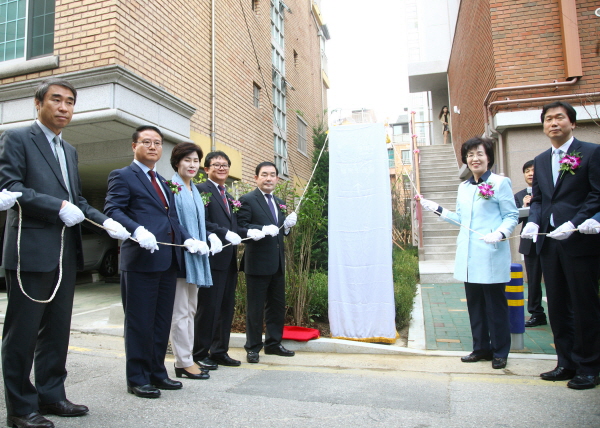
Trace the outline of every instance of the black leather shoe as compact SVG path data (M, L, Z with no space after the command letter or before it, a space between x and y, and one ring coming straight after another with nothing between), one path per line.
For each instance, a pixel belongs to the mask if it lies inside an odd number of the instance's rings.
M525 327L532 327L544 325L547 325L547 319L545 315L537 315L539 316L534 316L530 317L530 319L525 322Z
M461 361L466 363L477 362L481 360L490 361L494 358L492 354L479 354L471 353L471 354L461 357Z
M55 426L51 421L45 418L38 412L33 412L29 414L21 416L7 416L7 424L9 427L28 428L54 428Z
M569 380L574 378L576 374L576 371L571 369L567 369L563 367L556 367L554 370L540 374L540 376L543 380L554 381Z
M502 369L506 367L507 363L507 358L494 357L492 361L492 368L495 369Z
M63 417L80 416L84 415L89 412L88 406L82 405L77 405L66 399L55 403L47 404L40 405L40 411L41 415L52 414Z
M202 368L208 370L217 370L218 368L218 364L209 357L207 357L202 360L196 361L196 365L197 364Z
M183 368L179 368L175 367L175 373L177 378L187 377L190 379L209 379L210 377L208 370L202 368L200 374L191 373L186 370Z
M600 385L600 379L598 376L588 375L576 375L573 379L568 382L567 385L569 388L582 390L583 389L593 389L596 385Z
M219 365L228 366L240 366L241 362L232 358L226 353L222 355L211 355L210 359L215 362Z
M137 386L127 386L127 391L130 393L142 398L159 398L161 394L160 390L149 384L145 385Z
M153 382L152 385L156 388L164 390L177 390L182 388L183 386L182 382L173 380L169 378L165 378L157 382Z
M258 363L259 361L259 354L256 352L251 351L247 352L247 362L250 363Z
M265 347L265 354L269 354L287 357L292 357L296 354L294 353L296 352L288 350L280 344L278 345L267 347Z

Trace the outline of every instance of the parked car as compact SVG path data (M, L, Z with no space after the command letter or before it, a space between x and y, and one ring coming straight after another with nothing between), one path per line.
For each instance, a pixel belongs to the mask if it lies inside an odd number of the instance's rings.
M84 267L83 271L90 271L97 270L103 277L112 277L117 275L118 271L118 258L119 254L118 241L109 237L106 233L100 235L85 227L82 227L82 243L84 262ZM5 271L3 266L0 266L0 277L3 281L5 277Z

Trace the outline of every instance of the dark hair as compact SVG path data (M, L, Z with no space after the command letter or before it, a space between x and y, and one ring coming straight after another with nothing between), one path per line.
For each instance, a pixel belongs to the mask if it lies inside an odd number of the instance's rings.
M221 151L214 151L208 153L205 158L204 167L206 168L210 167L210 164L213 159L221 157L222 158L226 159L226 162L227 160L229 166L231 166L231 162L227 154Z
M543 106L543 109L541 115L541 122L544 123L545 117L547 110L560 107L564 108L571 123L576 125L576 118L577 114L576 111L569 103L560 101L556 101L549 104Z
M488 171L493 166L494 162L494 157L493 142L491 139L479 137L474 137L465 142L461 147L461 158L463 163L467 165L467 155L469 151L479 146L483 144L486 155L488 159Z
M201 160L203 156L202 148L194 143L184 142L176 145L173 149L171 154L170 163L174 170L178 172L178 165L181 160L185 157L195 152L198 154L199 160Z
M276 171L276 174L279 175L279 172L277 167L274 163L267 161L265 161L258 164L255 170L255 175L258 176L260 172L261 169L266 166L271 166L275 167Z
M448 108L448 106L443 106L438 117L438 119L441 119L444 114L444 108ZM450 113L449 108L447 114L449 115Z
M528 168L529 168L533 167L534 163L534 161L533 160L529 160L524 164L522 168L524 174Z
M74 100L74 104L76 103L77 95L77 91L71 83L66 80L57 78L53 78L42 81L36 89L35 94L35 99L43 104L44 98L48 91L50 86L54 85L63 87L70 90L72 92Z
M151 130L157 133L161 138L161 140L163 139L163 135L159 129L157 127L149 125L143 125L138 127L135 131L132 136L132 141L135 143L139 137L140 133L146 130Z

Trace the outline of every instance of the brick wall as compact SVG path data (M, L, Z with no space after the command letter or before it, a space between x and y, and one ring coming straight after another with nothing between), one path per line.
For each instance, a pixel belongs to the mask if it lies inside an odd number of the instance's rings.
M61 58L59 69L0 80L1 84L116 64L123 66L197 108L191 122L191 130L206 136L210 135L211 109L211 42L210 2L205 0L140 1L119 2L115 0L56 0L55 54ZM271 91L271 37L269 0L259 0L257 10L253 12L250 0L222 0L216 3L216 140L242 153L243 177L251 180L255 165L264 160L273 161L273 117L270 103ZM308 125L308 155L313 151L310 130L322 116L324 109L320 68L320 50L316 27L310 11L310 3L303 0L289 0L285 3L294 11L285 15L285 33L286 77L295 90L288 89L287 105L288 153L291 173L307 179L311 170L310 159L297 151L296 111L301 112ZM261 87L260 109L253 106L253 82ZM259 70L248 32L247 21L263 74ZM298 55L294 65L294 50ZM247 16L245 21L241 6Z

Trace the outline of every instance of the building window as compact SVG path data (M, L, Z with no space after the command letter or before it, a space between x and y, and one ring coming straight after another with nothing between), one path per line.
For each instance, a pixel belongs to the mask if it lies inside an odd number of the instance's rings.
M298 116L297 118L298 140L298 151L306 155L307 153L307 137L306 133L307 129L307 125L302 118Z
M286 177L289 175L287 161L288 158L287 153L287 142L282 138L277 135L274 135L274 149L275 151L274 162L279 172L280 176Z
M411 188L411 184L410 179L408 175L404 174L402 177L403 185L404 190L410 190Z
M0 62L23 58L29 59L53 53L55 5L55 0L0 0Z
M394 151L393 147L387 150L389 151L388 152L389 168L395 168Z
M288 158L287 149L286 106L286 90L285 69L284 46L284 6L282 0L271 0L271 24L272 46L272 87L273 119L275 162L281 176L286 177L289 175L287 165Z
M401 150L402 163L405 165L410 165L411 163L411 157L410 150Z
M255 83L253 83L253 104L256 108L260 108L260 98L261 88Z
M259 0L251 0L252 8L253 11L257 12L258 10L258 6Z

